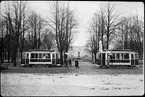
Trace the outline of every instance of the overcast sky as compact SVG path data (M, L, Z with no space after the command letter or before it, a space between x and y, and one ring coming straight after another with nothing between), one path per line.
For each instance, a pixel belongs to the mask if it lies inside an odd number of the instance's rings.
M84 46L86 42L88 35L87 31L86 31L90 21L92 17L94 12L98 10L99 10L100 4L104 3L103 2L95 1L70 1L71 8L75 10L75 13L79 22L78 31L77 29L78 33L77 36L75 38L73 45L80 46ZM120 15L125 16L130 16L138 14L140 19L144 20L144 4L141 2L112 2L116 4L115 5L116 10L120 11L123 13ZM38 13L39 13L45 18L47 18L49 15L49 7L52 3L52 1L28 1L28 7L29 5L30 9L32 9Z
M78 29L78 33L74 41L73 45L82 46L84 46L86 42L88 35L87 30L86 32L89 23L92 17L94 12L97 10L99 10L100 4L104 3L103 2L95 1L70 1L71 8L75 10L75 13L78 19L79 23ZM138 14L140 18L140 19L144 19L144 4L141 2L114 2L115 4L116 10L118 10L122 12L121 16L127 16L136 15L138 12ZM29 3L32 9L33 9L39 13L43 16L45 17L48 16L49 12L49 7L52 3L52 1L29 1Z

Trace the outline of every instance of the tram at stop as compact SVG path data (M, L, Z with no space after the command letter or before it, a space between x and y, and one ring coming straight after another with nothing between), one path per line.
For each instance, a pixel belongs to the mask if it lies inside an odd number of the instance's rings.
M138 53L133 51L127 50L107 50L99 52L96 54L97 58L96 61L97 59L97 65L101 66L99 67L103 67L118 66L126 66L127 68L132 67L138 67L139 65L139 60Z
M43 67L49 66L47 67L51 66L55 66L60 65L60 54L57 52L53 50L28 50L30 51L23 52L22 55L22 60L21 64L24 64L22 65L30 67L45 66Z

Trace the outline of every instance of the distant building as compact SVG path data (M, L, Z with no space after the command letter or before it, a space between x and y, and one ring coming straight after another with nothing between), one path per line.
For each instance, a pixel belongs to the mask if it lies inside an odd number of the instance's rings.
M70 58L79 58L77 57L82 58L91 58L91 57L90 53L85 50L85 46L74 46L70 49L69 50L68 52L67 52ZM52 49L55 49L53 50L58 51L57 47L55 46L53 46Z
M68 56L71 56L73 58L78 58L76 57L82 58L86 57L91 58L91 55L89 54L90 53L85 50L85 46L73 46L72 49L71 49L67 52L71 55Z

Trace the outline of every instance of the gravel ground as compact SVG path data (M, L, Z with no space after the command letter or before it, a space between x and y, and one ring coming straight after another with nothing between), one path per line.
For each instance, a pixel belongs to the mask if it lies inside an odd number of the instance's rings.
M144 80L143 69L142 67L129 69L123 68L117 68L101 69L97 67L94 66L96 65L88 62L80 62L80 69L75 69L74 67L66 68L36 68L29 68L15 67L11 67L7 70L1 72L1 95L4 96L106 96L131 95L129 96L136 95L143 95L144 93Z

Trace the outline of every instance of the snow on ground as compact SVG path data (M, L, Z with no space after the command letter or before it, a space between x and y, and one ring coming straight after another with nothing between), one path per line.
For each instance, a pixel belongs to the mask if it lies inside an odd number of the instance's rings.
M33 74L21 73L1 73L1 95L6 96L99 96L104 95L102 96L109 95L143 95L144 93L144 82L143 75L131 75L127 74L111 75L104 74L98 75L87 75L67 74L45 74L37 73Z

